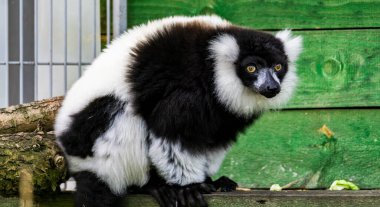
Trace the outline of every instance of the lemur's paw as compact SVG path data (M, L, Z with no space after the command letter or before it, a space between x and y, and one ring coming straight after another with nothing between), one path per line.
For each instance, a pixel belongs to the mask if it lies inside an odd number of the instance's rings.
M209 194L216 191L213 185L208 183L195 183L197 184L192 184L184 186L172 185L165 184L157 186L145 186L144 188L146 192L153 196L155 200L159 203L160 207L208 207L208 205L204 198L202 194Z
M208 207L208 205L204 198L205 197L201 194L209 194L216 191L213 185L212 185L205 183L195 183L197 184L192 184L184 186L177 187L177 196L178 206L183 207L188 207L186 206L193 207Z
M155 200L159 203L160 207L178 207L177 196L175 189L171 186L167 185L163 185L161 186L153 187L149 187L147 190L149 194L153 196Z
M226 192L235 191L238 186L238 184L229 178L225 176L223 176L218 179L212 182L215 188L218 189L220 188L221 192Z

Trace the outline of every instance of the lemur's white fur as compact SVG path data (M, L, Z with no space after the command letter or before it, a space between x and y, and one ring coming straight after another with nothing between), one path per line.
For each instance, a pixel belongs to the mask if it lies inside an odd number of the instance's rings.
M171 143L161 138L157 138L152 132L150 135L151 144L149 150L149 156L152 163L156 166L159 171L160 175L164 177L167 182L173 184L185 185L204 181L205 176L211 176L215 174L219 168L229 148L222 148L202 154L195 155L183 150L180 143ZM205 166L207 166L207 170L205 172ZM182 166L185 162L186 166Z
M65 99L59 112L55 124L55 133L58 136L65 132L72 122L72 115L78 113L86 107L88 103L97 98L108 95L113 95L125 102L130 103L133 97L130 94L130 87L125 80L126 74L133 59L131 55L131 49L135 47L138 43L145 41L164 28L174 24L184 24L195 21L200 22L211 27L220 27L230 25L230 23L216 16L180 17L171 17L154 21L132 28L111 43L94 61L87 69L81 78L74 84L66 95ZM145 145L147 132L145 124L141 117L134 115L129 103L127 106L125 114L116 118L108 131L97 140L93 148L94 156L83 159L79 157L66 155L72 173L86 170L95 173L98 177L108 184L112 191L117 194L122 193L129 184L144 185L148 178L146 174L149 170L148 151ZM182 180L191 180L195 175L189 175ZM217 164L221 161L216 160Z
M294 63L295 62L302 51L303 47L302 48L302 43L303 41L301 36L292 37L291 30L286 29L277 33L275 36L283 42L286 55L287 55L290 62L290 63Z
M209 48L213 53L212 57L216 60L216 72L214 81L216 85L216 94L221 103L225 104L229 110L237 115L248 117L255 113L260 113L268 109L277 108L288 102L292 95L296 85L297 81L295 62L302 49L302 37L297 37L293 38L291 35L290 30L284 30L277 33L276 37L282 41L284 45L286 54L289 60L288 71L281 84L281 90L279 94L272 98L267 98L259 94L244 86L241 80L237 75L235 71L235 67L234 63L237 59L239 54L239 47L236 40L233 36L226 34L222 34L212 42Z
M207 161L203 155L194 155L182 149L180 143L170 143L164 139L155 137L154 134L150 134L151 141L151 145L149 151L149 155L152 162L157 168L160 175L163 176L168 183L173 184L186 185L192 183L203 182L205 177L204 167ZM186 162L186 167L181 164ZM172 158L172 162L168 161Z
M114 193L120 194L124 192L127 186L134 185L142 186L147 182L148 178L147 171L149 168L149 161L147 155L148 151L145 138L148 133L144 121L139 117L133 114L131 104L126 104L124 113L117 115L112 125L107 132L99 137L96 141L93 148L94 156L83 159L73 156L67 156L70 165L69 166L71 172L89 171L94 172L104 181L109 184Z

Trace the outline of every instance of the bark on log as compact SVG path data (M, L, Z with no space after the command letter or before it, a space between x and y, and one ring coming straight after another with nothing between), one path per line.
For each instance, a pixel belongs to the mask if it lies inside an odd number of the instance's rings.
M35 193L49 192L53 192L59 189L58 185L66 179L66 168L64 159L59 150L55 142L54 133L50 130L53 130L53 125L56 114L61 105L63 97L53 98L5 108L0 110L0 195L16 195L18 192L20 176L20 172L24 170L30 171L33 175L33 182Z
M53 132L34 132L28 133L20 132L22 133L10 134L4 134L0 135L0 194L5 195L16 195L18 191L20 175L21 170L26 169L32 172L33 176L33 181L35 192L41 193L44 192L53 192L59 189L58 185L66 179L66 168L64 159L59 152L59 149L56 144Z
M56 98L47 99L40 101L33 102L25 104L13 106L6 108L0 109L0 134L12 133L23 132L31 132L41 130L45 131L49 131L53 130L53 125L56 114L61 105L63 97L54 97Z

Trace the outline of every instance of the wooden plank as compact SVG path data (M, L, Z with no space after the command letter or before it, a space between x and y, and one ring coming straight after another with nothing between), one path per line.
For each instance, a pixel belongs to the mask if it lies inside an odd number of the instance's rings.
M232 2L228 0L217 0L214 9L215 13L239 25L244 25L256 28L265 29L294 28L300 29L339 28L372 27L380 27L380 1L362 0L353 0L349 1L335 0L322 1L308 0L279 0L273 1L251 0L236 0Z
M300 78L300 82L297 94L294 97L289 105L290 108L334 107L365 106L380 106L380 55L380 30L342 30L338 31L304 31L295 33L303 36L305 49L298 63L298 71Z
M380 155L380 133L378 129L380 125L380 109L361 109L357 110L308 110L272 112L265 115L241 137L226 158L219 172L214 178L224 175L228 176L244 187L257 188L268 188L273 184L285 185L294 181L298 181L293 188L328 188L334 180L345 179L353 182L361 188L378 188L380 184L380 163L378 159ZM328 139L317 130L325 124L335 133L335 139Z
M169 16L182 15L191 16L209 13L213 13L214 0L195 0L197 1L189 0L163 0L159 1L153 0L128 0L128 28L142 23L146 23L147 21L161 18Z
M232 206L237 207L255 207L264 205L268 207L281 207L285 206L300 207L306 206L311 207L317 207L321 206L328 207L378 207L380 204L380 191L376 190L368 191L283 191L281 192L261 191L254 190L256 191L244 192L216 193L209 195L205 195L210 207L228 207ZM44 207L68 207L73 205L73 201L71 195L63 194L58 196L42 198L35 206ZM142 207L159 207L153 199L153 198L147 195L128 195L125 206ZM9 198L5 199L0 197L0 207L18 207L17 198Z
M341 0L317 1L311 0L281 0L273 1L251 0L199 0L195 1L189 0L165 0L161 1L151 0L130 0L128 3L128 25L131 26L140 24L153 19L174 15L186 15L215 14L219 15L237 24L248 26L260 29L269 29L292 28L302 29L309 28L344 28L367 27L380 27L380 1L362 0L343 1Z
M208 202L210 207L258 207L264 205L268 207L281 207L285 206L300 207L308 206L309 207L318 207L322 206L329 207L361 207L359 206L368 207L376 207L380 205L380 195L379 191L334 192L328 191L286 191L282 192L260 191L253 191L251 192L245 192L217 193L206 196ZM158 207L150 196L134 195L127 200L127 206L146 207Z

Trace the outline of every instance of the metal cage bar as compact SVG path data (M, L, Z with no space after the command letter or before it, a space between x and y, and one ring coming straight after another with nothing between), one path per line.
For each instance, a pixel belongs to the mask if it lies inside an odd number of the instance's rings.
M66 93L68 89L67 80L67 20L68 16L67 12L67 0L65 0L64 3L64 63L63 61L64 69L64 92Z
M34 0L34 63L33 62L34 67L35 71L34 72L34 98L37 99L38 99L38 64L34 64L35 63L39 62L38 61L38 36L38 28L39 30L38 21L38 0Z
M78 66L78 76L79 78L82 74L81 66L82 56L82 1L79 1L79 26L78 43L79 49Z
M127 20L126 22L127 16L127 1L123 0L113 0L113 38L115 38L121 35L127 28Z
M94 16L93 20L94 18L93 24L94 22L93 29L93 37L94 41L93 48L93 57L95 60L97 53L96 54L97 47L97 43L96 39L97 35L97 17L96 19L97 15L97 2L99 1L95 0L94 4L94 8L93 13L94 11Z
M8 8L9 10L8 0L6 0L5 3L4 19L5 21L5 32L4 36L5 42L5 63L4 61L5 69L5 77L6 75L5 82L5 103L8 104L9 104L9 63L8 65L9 57L9 37L8 39L9 31L9 26L8 13L9 15Z
M49 60L49 94L51 98L53 95L53 64L52 66L53 58L53 0L50 0L50 4L49 21L49 26L50 24L49 31L49 55L50 53Z
M23 0L19 0L19 63L20 61L19 70L19 102L22 103L24 102L24 70L23 63L24 65L23 56L24 54L23 41L23 2L24 4Z

